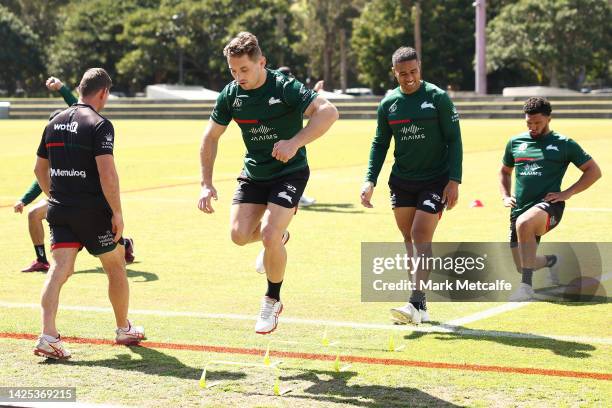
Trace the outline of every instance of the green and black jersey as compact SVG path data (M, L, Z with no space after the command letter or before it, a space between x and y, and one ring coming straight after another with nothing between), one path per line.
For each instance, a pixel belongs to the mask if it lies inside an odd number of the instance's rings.
M249 178L259 181L274 179L307 167L306 149L302 146L293 158L286 163L277 160L271 155L275 142L291 139L303 128L303 114L317 94L293 78L288 77L279 72L266 69L267 75L266 81L261 87L251 90L243 90L236 81L231 82L221 92L211 115L211 120L226 127L233 119L239 125L247 151L244 160L244 169Z
M366 180L376 184L380 172L393 136L395 145L394 154L395 161L391 171L393 175L402 179L419 181L432 179L448 173L450 179L461 183L462 171L462 145L458 114L447 93L431 83L423 81L419 90L411 94L404 94L399 87L394 90L382 100L378 108L378 117L377 130L372 144Z
M512 216L516 217L543 200L547 193L561 191L561 183L570 162L579 167L592 158L574 141L552 130L547 134L533 139L528 132L512 137L507 144L503 158L503 165L515 168L515 191L516 205L512 210Z
M34 201L42 192L42 190L39 185L37 181L34 181L20 200L25 205L27 205ZM78 102L78 99L75 97L70 89L64 85L60 88L59 92L62 96L65 102L70 106Z

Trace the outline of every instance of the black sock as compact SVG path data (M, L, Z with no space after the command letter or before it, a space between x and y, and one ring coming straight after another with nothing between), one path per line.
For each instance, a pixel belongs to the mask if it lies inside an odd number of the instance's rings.
M418 310L426 310L426 297L424 291L414 290L411 294L411 296L409 302L410 303Z
M43 245L34 245L34 247L38 263L39 262L48 263L46 256L44 243Z
M280 301L280 291L282 283L282 281L277 283L274 283L268 280L268 287L267 291L265 295L278 301Z
M522 280L521 282L526 284L532 286L532 280L533 272L533 268L522 268Z
M556 255L547 255L545 256L546 260L546 265L544 266L549 268L555 265L556 264L558 259Z

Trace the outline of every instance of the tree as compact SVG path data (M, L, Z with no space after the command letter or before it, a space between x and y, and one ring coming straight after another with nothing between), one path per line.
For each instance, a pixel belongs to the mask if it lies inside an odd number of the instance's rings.
M26 91L30 90L35 91L40 89L43 80L42 76L44 71L43 54L40 45L38 36L34 33L12 13L4 7L0 6L0 36L1 40L0 45L0 87L5 89L13 95L18 87L23 87Z
M522 0L517 3L505 6L497 17L492 20L487 28L488 42L488 71L496 71L508 66L518 66L532 71L536 76L539 83L547 83L551 86L565 86L578 89L585 79L587 73L601 64L600 57L609 61L611 42L609 25L610 17L610 4L605 0Z
M327 0L301 0L295 4L292 10L300 24L295 30L300 33L301 39L295 48L307 56L308 70L306 75L321 78L325 81L327 87L332 88L339 84L343 88L349 75L356 76L355 70L351 73L349 67L355 66L349 62L353 57L350 51L349 42L352 35L353 21L358 16L363 6L364 1L339 0L335 1Z
M57 32L58 24L58 20L57 16L60 8L67 3L63 0L48 0L44 1L36 0L11 0L6 2L7 6L17 17L41 38L46 39L50 38Z
M120 90L126 90L129 84L117 75L116 65L123 55L134 46L119 41L118 37L123 31L125 17L138 8L154 6L157 2L152 0L93 0L86 2L75 2L70 4L62 9L59 17L64 23L62 30L53 40L50 46L49 61L49 73L61 77L65 82L74 86L79 80L85 69L93 67L103 67L108 71L114 82L114 88Z
M359 75L359 80L373 89L375 93L381 93L394 86L394 81L390 71L391 65L391 56L398 47L408 44L412 44L413 38L413 26L408 9L398 0L373 0L366 5L358 19L354 23L354 30L351 44L356 56Z

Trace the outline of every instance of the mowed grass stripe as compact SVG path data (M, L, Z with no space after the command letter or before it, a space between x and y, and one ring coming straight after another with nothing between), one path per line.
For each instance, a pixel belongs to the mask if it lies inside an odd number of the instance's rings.
M339 357L341 362L347 362L371 365L400 366L440 369L518 374L591 379L608 381L612 381L612 373L603 373L521 367L469 364L462 364L424 361L369 357L353 355L343 355ZM264 355L266 351L262 349L220 346L153 342L143 341L141 347L156 349L162 349L183 350L229 354L254 355ZM309 353L269 350L269 356L274 357L322 361L335 361L339 356L331 354ZM110 340L90 338L72 337L65 337L64 340L70 342L84 344L115 346L114 342ZM34 340L38 337L33 334L21 333L0 333L0 338L24 340Z

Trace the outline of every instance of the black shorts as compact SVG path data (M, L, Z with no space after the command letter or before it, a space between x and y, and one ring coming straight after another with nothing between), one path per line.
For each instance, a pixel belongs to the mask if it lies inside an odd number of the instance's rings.
M392 208L405 207L414 207L425 212L433 214L437 214L442 212L444 208L442 201L442 196L444 189L448 183L449 179L447 174L430 180L416 181L405 180L391 174L389 182L391 202Z
M84 246L91 255L100 255L114 250L117 244L113 241L114 235L112 232L112 211L109 209L67 207L54 205L50 203L48 209L47 218L50 228L50 233L51 249L62 248L79 248L80 251Z
M275 179L264 181L256 181L248 177L243 170L238 178L238 185L233 197L232 204L249 203L266 205L270 202L286 208L296 208L305 189L310 174L309 167L302 169Z
M548 217L547 216L546 232L550 231L558 225L562 218L565 206L565 201L553 203L545 202L541 202L536 204L531 208L536 207L542 209L547 213ZM509 235L510 245L513 248L518 246L518 237L516 229L516 221L518 217L511 214L510 219L510 231ZM539 244L541 238L540 236L536 236L536 240Z

